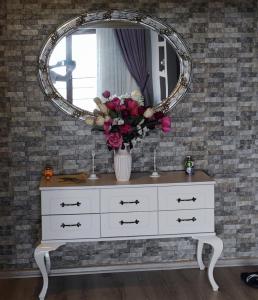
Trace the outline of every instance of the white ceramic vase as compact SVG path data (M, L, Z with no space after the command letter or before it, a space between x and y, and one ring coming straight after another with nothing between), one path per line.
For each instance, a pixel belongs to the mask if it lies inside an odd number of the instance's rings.
M114 152L114 164L115 174L117 181L129 181L131 173L132 159L132 157L130 151L126 145L125 149L119 149L115 151Z

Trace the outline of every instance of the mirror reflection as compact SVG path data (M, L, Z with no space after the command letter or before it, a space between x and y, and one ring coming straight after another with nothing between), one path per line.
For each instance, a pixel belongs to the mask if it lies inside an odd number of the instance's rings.
M92 112L97 107L93 100L96 96L101 97L103 91L109 90L113 96L130 95L132 91L140 91L145 106L153 106L158 104L172 92L178 81L180 71L179 60L174 48L161 36L157 32L138 26L116 26L110 28L98 26L94 28L79 28L71 34L62 38L55 47L50 57L48 69L52 83L56 90L66 99L74 105L84 110Z

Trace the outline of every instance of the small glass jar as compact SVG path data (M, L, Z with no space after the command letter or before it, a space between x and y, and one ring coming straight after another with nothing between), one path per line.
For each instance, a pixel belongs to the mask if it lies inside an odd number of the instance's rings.
M44 170L44 176L46 180L50 180L53 175L54 175L53 170L54 169L50 166L46 166Z

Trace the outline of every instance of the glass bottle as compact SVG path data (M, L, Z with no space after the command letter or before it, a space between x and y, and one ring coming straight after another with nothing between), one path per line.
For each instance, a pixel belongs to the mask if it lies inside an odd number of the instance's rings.
M194 174L194 162L191 156L187 156L185 162L185 170L186 174L190 175Z

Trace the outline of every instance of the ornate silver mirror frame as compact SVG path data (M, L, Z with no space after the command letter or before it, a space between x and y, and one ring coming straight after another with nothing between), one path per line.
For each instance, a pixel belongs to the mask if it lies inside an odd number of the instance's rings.
M42 48L39 58L39 80L42 88L48 100L52 101L59 108L66 113L80 119L84 120L87 115L93 116L93 113L83 110L75 106L61 96L59 92L54 87L50 78L48 67L50 57L53 50L56 45L63 37L72 33L80 26L86 26L93 25L100 22L120 21L136 23L155 31L165 38L174 48L178 56L180 67L180 71L178 83L168 97L164 99L157 105L153 108L157 111L159 110L165 113L171 110L187 92L191 78L191 58L187 47L185 43L178 33L170 26L158 19L142 13L130 10L126 11L111 10L109 11L103 11L86 13L72 19L57 28L56 31L51 34Z

